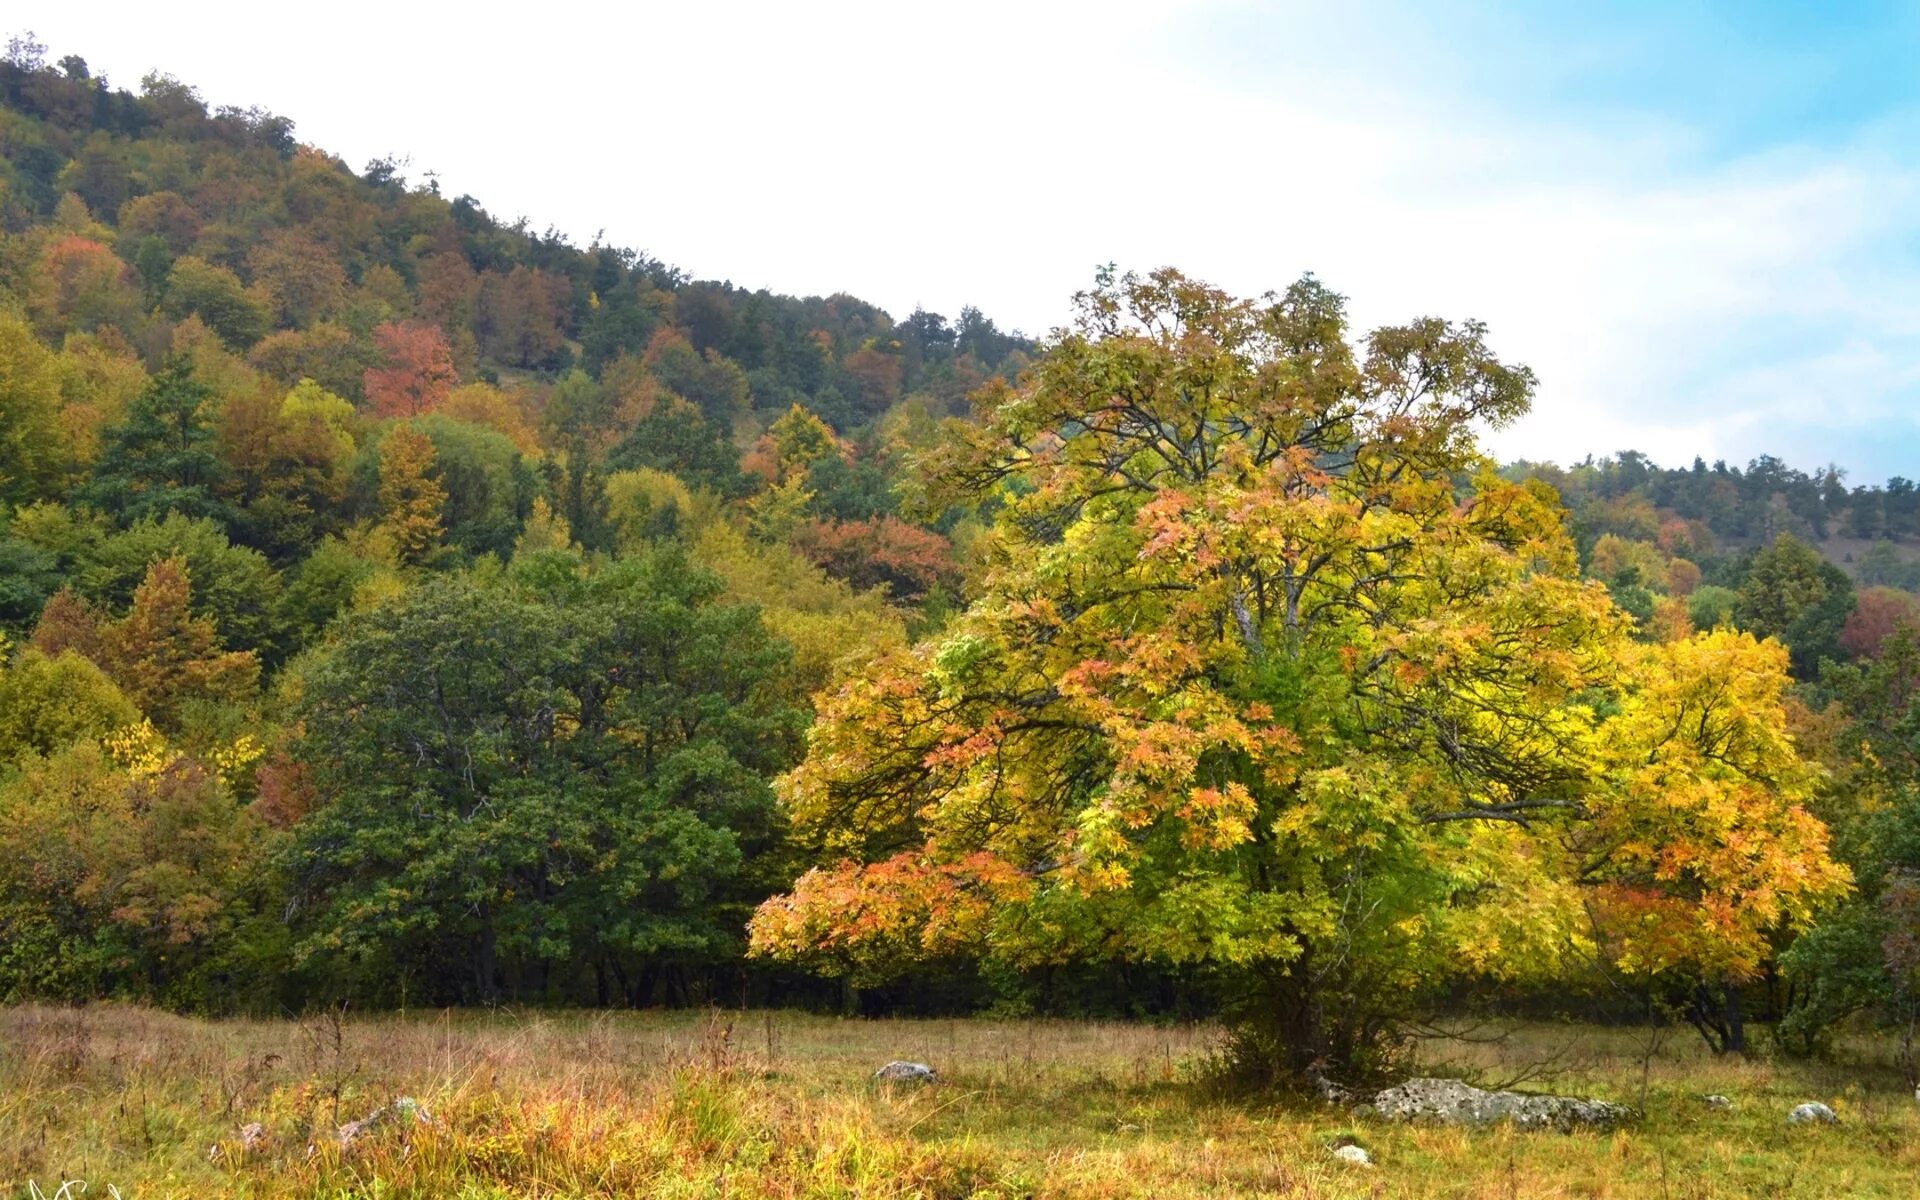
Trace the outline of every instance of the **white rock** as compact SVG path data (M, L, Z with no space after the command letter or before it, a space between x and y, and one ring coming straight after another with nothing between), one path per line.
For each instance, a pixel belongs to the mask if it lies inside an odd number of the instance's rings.
M1816 1102L1807 1102L1799 1105L1790 1111L1787 1118L1788 1124L1799 1125L1816 1123L1823 1124L1836 1124L1838 1119L1834 1111L1824 1103Z
M886 1064L876 1071L873 1078L876 1082L897 1083L937 1083L937 1074L928 1064L904 1061L893 1061Z
M1332 1153L1335 1158L1353 1165L1364 1167L1372 1167L1373 1163L1369 1152L1361 1146L1353 1144L1346 1144L1335 1148Z
M1631 1118L1635 1113L1627 1106L1591 1099L1484 1090L1454 1079L1417 1078L1377 1094L1367 1108L1384 1119L1409 1121L1427 1120L1449 1125L1483 1126L1507 1120L1520 1129L1553 1128L1564 1132L1577 1127L1610 1128Z

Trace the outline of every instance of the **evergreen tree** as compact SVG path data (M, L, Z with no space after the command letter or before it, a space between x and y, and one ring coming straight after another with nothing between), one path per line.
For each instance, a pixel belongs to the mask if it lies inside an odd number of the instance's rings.
M125 525L175 512L230 524L236 515L218 492L227 472L217 450L215 429L207 411L212 392L193 377L191 362L177 356L169 360L145 391L130 405L122 422L108 430L90 483L81 491L84 498Z

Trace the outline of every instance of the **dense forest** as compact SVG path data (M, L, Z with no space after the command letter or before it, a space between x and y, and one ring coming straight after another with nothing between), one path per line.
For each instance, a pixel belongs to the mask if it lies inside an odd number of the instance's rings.
M1911 1015L1920 999L1920 600L1920 489L1905 479L1849 488L1838 468L1807 476L1774 459L1662 469L1640 455L1493 470L1462 429L1511 419L1532 400L1532 376L1494 361L1475 326L1425 322L1373 332L1356 353L1339 298L1310 281L1250 306L1178 278L1099 275L1073 327L1034 341L979 313L893 315L848 295L797 298L696 278L645 254L504 222L383 160L354 171L263 110L209 109L189 85L155 74L130 92L16 38L0 76L0 998L124 997L204 1011L293 1011L317 1004L800 1002L886 1008L1241 1014L1254 1036L1355 1062L1382 1036L1377 1002L1566 1005L1633 1018L1659 1005L1734 1050L1751 1011L1776 1020L1781 1046L1811 1052L1847 1017ZM1234 406L1254 385L1299 389L1297 404Z

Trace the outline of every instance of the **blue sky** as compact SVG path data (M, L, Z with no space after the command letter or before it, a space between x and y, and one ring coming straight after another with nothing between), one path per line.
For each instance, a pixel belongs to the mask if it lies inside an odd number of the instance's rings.
M1518 4L1352 0L1337 5L1243 0L980 0L965 6L755 3L470 5L456 20L410 6L341 0L316 14L233 2L157 6L108 1L47 7L27 21L58 54L77 52L124 84L157 66L198 85L213 103L261 104L295 118L301 135L359 164L398 153L501 214L641 247L696 274L795 292L851 291L905 315L917 302L951 314L966 302L1032 332L1057 324L1097 263L1175 266L1248 294L1280 287L1307 270L1348 294L1363 326L1429 313L1486 320L1501 353L1534 366L1543 383L1534 415L1492 439L1499 454L1568 460L1633 447L1670 462L1773 453L1808 469L1836 460L1858 481L1920 475L1920 20L1920 7L1885 4Z

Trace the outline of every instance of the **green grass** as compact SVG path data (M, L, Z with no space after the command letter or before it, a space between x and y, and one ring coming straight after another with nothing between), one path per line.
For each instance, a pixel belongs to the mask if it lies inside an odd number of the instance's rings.
M845 1021L790 1014L460 1012L285 1022L191 1020L134 1008L98 1005L81 1011L25 1006L0 1011L0 1194L54 1196L65 1180L86 1180L86 1197L234 1196L1097 1197L1912 1197L1920 1194L1920 1111L1882 1044L1853 1042L1836 1064L1713 1059L1690 1034L1534 1024L1506 1028L1498 1041L1432 1040L1422 1048L1428 1064L1490 1083L1532 1072L1523 1086L1619 1099L1644 1107L1644 1119L1618 1133L1569 1135L1388 1126L1323 1108L1232 1099L1211 1086L1204 1068L1217 1036L1209 1029L1087 1022L952 1020ZM331 1132L400 1094L418 1098L435 1122L376 1132L342 1151ZM896 1056L933 1062L945 1082L928 1089L873 1090L867 1075ZM1788 1129L1785 1111L1805 1099L1826 1100L1843 1118L1837 1128ZM1333 1161L1328 1149L1349 1133L1376 1156L1372 1171ZM237 1131L254 1120L268 1128L267 1142L243 1151ZM1710 1111L1698 1098L1709 1091L1733 1097L1733 1113Z

